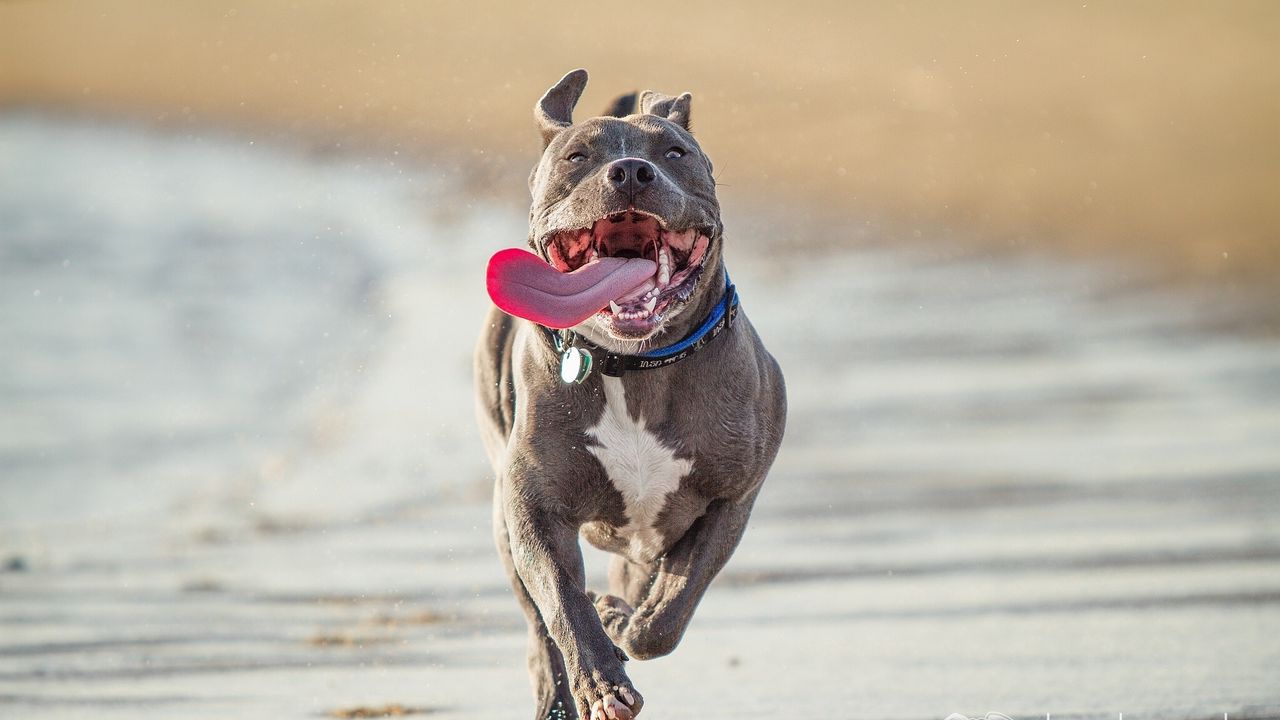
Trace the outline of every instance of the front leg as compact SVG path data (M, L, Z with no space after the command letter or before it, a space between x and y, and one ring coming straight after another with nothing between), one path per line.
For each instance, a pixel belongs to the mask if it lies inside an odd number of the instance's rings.
M592 720L630 720L640 712L644 700L632 686L623 668L626 657L605 634L585 589L585 579L577 531L556 514L539 509L534 499L513 494L505 498L505 512L515 569L562 654L579 717Z
M714 578L725 565L742 537L759 486L747 496L735 502L724 500L713 503L670 550L649 567L631 568L628 573L630 582L614 590L634 593L625 600L609 595L596 597L595 605L602 624L613 641L633 658L648 659L665 655L673 651L682 637L700 600Z

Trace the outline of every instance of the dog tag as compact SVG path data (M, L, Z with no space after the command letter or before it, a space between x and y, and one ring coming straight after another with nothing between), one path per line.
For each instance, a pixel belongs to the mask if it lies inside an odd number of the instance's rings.
M591 354L586 350L575 347L567 347L562 353L560 373L563 382L581 384L590 373L593 359Z

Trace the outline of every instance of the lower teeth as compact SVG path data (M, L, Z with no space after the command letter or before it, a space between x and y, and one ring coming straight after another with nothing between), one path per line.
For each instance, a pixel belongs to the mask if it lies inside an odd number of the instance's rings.
M622 311L614 313L616 319L621 320L634 320L646 318L652 315L652 307L635 311Z

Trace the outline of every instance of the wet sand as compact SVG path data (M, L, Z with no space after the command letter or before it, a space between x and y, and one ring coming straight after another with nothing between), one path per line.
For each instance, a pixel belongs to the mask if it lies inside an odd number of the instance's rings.
M9 228L0 269L4 335L22 339L0 354L0 460L0 713L7 717L296 718L418 712L434 719L527 717L523 624L489 541L488 472L473 429L468 354L486 302L475 270L493 250L521 242L525 218L505 204L480 202L439 171L389 159L309 154L232 135L155 135L134 127L7 116L0 131L0 183ZM733 240L727 258L749 314L787 372L792 407L787 441L744 541L674 656L630 666L652 717L944 718L951 713L1067 718L1280 717L1280 446L1280 342L1213 331L1233 310L1191 291L1135 290L1115 271L1078 263L888 246L853 233L850 246L821 253L771 253L773 231L789 218L764 214L762 203L727 206ZM206 227L208 253L188 256L191 232ZM601 585L601 559L591 556L593 583Z

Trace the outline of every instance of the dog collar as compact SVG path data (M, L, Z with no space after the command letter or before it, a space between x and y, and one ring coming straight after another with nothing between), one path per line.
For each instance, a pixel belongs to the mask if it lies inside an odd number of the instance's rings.
M544 326L544 330L552 337L557 352L561 353L561 378L566 383L581 383L588 377L599 356L601 373L613 377L620 377L627 371L656 369L674 364L696 353L732 324L739 307L739 298L726 270L725 275L726 288L723 296L699 327L677 343L635 355L616 354L596 345L570 330L558 333Z

